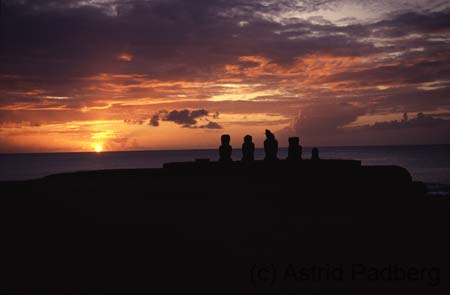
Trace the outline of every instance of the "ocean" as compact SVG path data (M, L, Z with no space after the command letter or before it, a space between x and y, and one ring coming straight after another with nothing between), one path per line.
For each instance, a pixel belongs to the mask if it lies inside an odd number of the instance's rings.
M162 167L163 163L169 162L190 161L199 158L208 158L212 160L218 160L218 151L212 150L186 150L152 151L107 152L95 153L52 153L30 154L0 154L0 181L33 179L59 173L89 170L129 168L155 168ZM397 165L407 168L412 175L414 180L430 183L437 183L450 185L450 145L426 145L408 146L366 146L344 147L319 147L321 159L350 159L361 160L363 165ZM310 158L311 148L305 147L303 153L303 158ZM262 149L257 149L255 153L256 159L262 159L264 153ZM284 159L287 155L287 148L280 148L279 157ZM238 160L241 154L240 150L233 150L233 159Z

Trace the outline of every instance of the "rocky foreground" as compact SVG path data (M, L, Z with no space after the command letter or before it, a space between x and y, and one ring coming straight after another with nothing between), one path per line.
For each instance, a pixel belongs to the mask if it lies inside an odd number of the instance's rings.
M241 293L340 292L433 294L448 293L449 241L448 198L432 198L426 195L422 184L413 182L407 170L394 166L364 167L357 161L328 160L288 162L220 163L200 160L196 162L166 164L163 169L111 170L61 174L30 181L0 183L0 215L2 238L1 289L8 291L31 291L36 288L57 294L67 290L96 294L104 292L129 293L167 292L172 293Z

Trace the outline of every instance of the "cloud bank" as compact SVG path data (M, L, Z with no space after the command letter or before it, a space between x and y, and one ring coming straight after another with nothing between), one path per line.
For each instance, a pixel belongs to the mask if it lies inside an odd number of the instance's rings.
M393 130L374 123L396 121L405 112L416 114L421 112L438 120L445 120L450 112L450 5L444 1L314 1L201 0L197 1L171 0L95 0L91 1L41 0L11 0L4 2L2 14L2 49L0 53L0 140L8 143L8 151L33 149L38 143L27 139L41 134L60 134L66 140L68 149L82 150L99 140L97 126L108 129L117 139L128 138L139 148L153 148L142 144L147 136L168 124L191 136L202 133L209 134L220 128L229 133L255 132L269 124L273 130L287 128L310 138L312 144L356 144L363 141L369 145L372 132L389 134ZM412 135L419 127L400 128L399 143L435 143L440 141L420 132ZM350 126L359 127L358 136L346 136ZM215 137L201 143L204 147L215 146ZM70 137L66 130L74 126L91 126L87 129L71 130ZM372 144L393 141L380 136ZM441 130L444 126L433 121L432 130ZM167 144L157 148L176 148L167 139ZM221 112L220 121L212 117L215 112ZM440 143L448 143L443 135ZM160 127L151 129L148 124Z
M183 110L174 110L170 111L162 110L158 112L151 117L148 124L155 127L159 126L159 121L165 121L172 122L186 128L195 128L218 129L223 129L219 124L208 119L209 113L207 110L202 109L196 110L191 110L185 109ZM197 125L199 119L205 120L209 123L202 125ZM218 113L213 115L214 119L218 117Z

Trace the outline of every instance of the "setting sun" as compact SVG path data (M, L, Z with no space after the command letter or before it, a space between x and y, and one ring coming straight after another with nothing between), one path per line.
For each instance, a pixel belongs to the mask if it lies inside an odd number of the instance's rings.
M103 151L103 146L101 145L96 145L94 149L96 150L94 151L98 153Z

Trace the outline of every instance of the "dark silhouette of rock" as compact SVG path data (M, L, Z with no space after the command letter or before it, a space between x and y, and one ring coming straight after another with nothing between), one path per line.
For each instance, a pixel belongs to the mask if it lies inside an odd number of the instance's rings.
M60 294L69 288L72 294L93 294L104 293L125 294L182 293L209 293L227 286L231 293L244 294L267 290L269 294L324 293L337 288L351 294L448 294L449 198L425 196L425 184L414 182L409 172L400 166L363 166L360 161L331 159L292 161L254 161L249 164L231 160L230 135L223 135L220 151L222 162L199 158L192 162L165 163L163 168L102 170L59 174L33 180L0 182L0 223L2 235L2 249L0 294L24 294L33 293ZM266 156L276 158L277 142L269 130L265 144ZM243 146L243 160L253 156L254 145L246 135ZM298 156L298 138L289 139L291 157ZM26 282L40 290L15 291L16 286L22 286ZM334 276L341 267L349 270L344 280ZM272 271L277 271L276 283L270 287ZM312 159L319 159L318 148L313 148ZM273 268L265 265L265 261L273 262Z
M211 159L205 158L197 158L199 159L195 159L195 164L199 167L206 167L211 163L210 160Z
M208 293L229 286L230 293L244 294L267 290L269 294L324 293L337 289L353 294L448 294L448 252L449 244L448 199L426 197L413 181L407 170L396 166L363 166L359 160L303 160L299 163L287 161L253 161L250 166L237 162L226 163L199 159L194 162L166 163L163 168L107 170L68 173L27 181L0 182L0 222L2 231L1 294L21 294L36 293L59 294L68 289L74 294L93 294L104 293L125 294L182 293ZM373 274L376 266L380 274L392 265L402 267L406 275L411 268L414 281L386 281L381 284L361 276ZM279 279L269 291L264 280L267 276L265 261L273 262ZM345 280L327 281L327 263L333 268L342 262ZM42 288L37 291L14 291L15 286L22 286L25 281ZM299 269L298 274L307 268L307 279L299 282L289 265L293 260L292 266ZM352 266L357 263L358 282L351 279ZM427 268L422 281L417 279L423 268ZM429 272L434 268L443 270L439 275ZM84 290L93 284L92 291Z
M314 147L312 150L311 159L313 160L317 160L321 159L319 157L319 152L318 148Z
M266 129L265 132L266 136L266 140L264 142L265 160L277 160L278 145L278 141L275 138L275 136L270 130Z
M254 161L254 156L255 146L253 142L252 141L252 136L250 135L246 135L244 138L244 142L242 145L242 161L245 162L250 162Z
M230 135L226 134L225 134L221 136L221 145L219 148L219 161L224 162L228 162L232 161L231 157L232 151L232 147L230 144Z
M287 159L290 160L301 160L302 158L302 147L303 146L299 145L299 137L289 137L288 142L289 140L288 155Z

